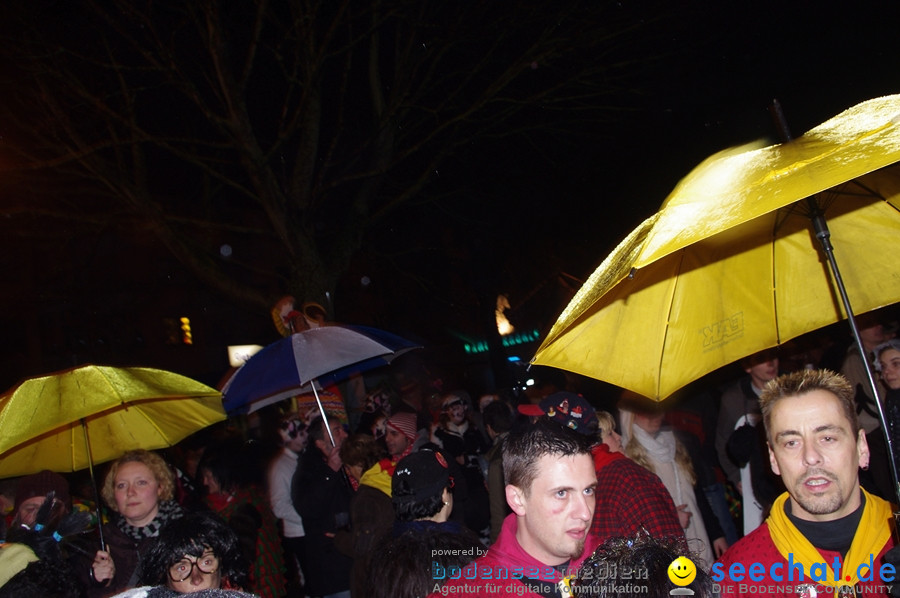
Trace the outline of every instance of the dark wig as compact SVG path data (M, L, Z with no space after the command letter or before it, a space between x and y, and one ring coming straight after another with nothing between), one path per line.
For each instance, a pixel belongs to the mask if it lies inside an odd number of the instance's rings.
M622 598L661 598L670 596L670 590L675 587L670 580L668 570L673 561L683 555L696 563L701 561L686 550L684 540L679 538L665 539L654 538L642 531L630 538L608 538L579 568L579 577L573 581L574 596L600 594ZM714 596L712 579L701 567L696 567L696 577L688 586L695 596L706 598ZM608 592L613 586L620 589L616 594ZM616 580L626 579L633 580L627 585Z
M168 581L168 569L186 555L200 557L208 546L218 558L221 577L235 587L245 587L248 581L249 564L242 552L237 535L219 516L210 512L194 512L168 523L160 532L158 540L150 550L143 564L142 576L140 581L142 585L166 585Z

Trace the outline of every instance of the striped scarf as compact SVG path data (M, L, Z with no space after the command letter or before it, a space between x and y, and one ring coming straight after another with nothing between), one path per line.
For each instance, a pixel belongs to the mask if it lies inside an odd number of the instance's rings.
M179 504L172 500L158 502L158 513L151 522L144 526L140 527L136 527L129 524L123 516L116 514L115 518L115 522L118 528L127 536L136 542L140 542L146 538L154 538L158 536L161 529L168 523L183 516L184 512Z

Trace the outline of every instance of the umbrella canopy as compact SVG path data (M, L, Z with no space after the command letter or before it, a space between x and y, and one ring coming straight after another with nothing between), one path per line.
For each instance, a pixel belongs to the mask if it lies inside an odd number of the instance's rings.
M900 169L886 166L900 160L900 96L888 96L857 105L789 143L727 151L708 159L678 185L657 214L643 222L615 249L585 283L555 323L532 361L594 377L658 400L715 369L847 317L826 262L819 251L809 212L820 206L829 227L834 248L853 307L860 313L900 301L900 263L890 257L900 250ZM817 194L815 207L801 200Z
M404 353L422 347L396 335L370 327L343 325L330 325L295 333L269 345L252 356L229 380L223 389L225 410L229 413L250 413L268 405L302 393L314 392L313 383L317 380L321 383L336 381L348 376L384 365Z
M173 445L196 431L226 418L219 391L179 374L151 368L121 368L88 365L24 380L0 397L0 477L23 475L46 469L63 472L75 471L117 458L128 451L140 448L151 450ZM90 443L92 459L89 458L86 440Z

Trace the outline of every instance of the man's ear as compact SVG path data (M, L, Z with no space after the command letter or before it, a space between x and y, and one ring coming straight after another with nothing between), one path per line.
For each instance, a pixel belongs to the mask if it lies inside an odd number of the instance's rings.
M857 447L859 463L859 466L864 469L868 469L870 462L870 450L867 443L867 439L863 428L858 431L857 442Z
M519 487L512 485L506 485L505 490L507 502L513 512L518 516L524 516L526 509L526 502L524 492Z

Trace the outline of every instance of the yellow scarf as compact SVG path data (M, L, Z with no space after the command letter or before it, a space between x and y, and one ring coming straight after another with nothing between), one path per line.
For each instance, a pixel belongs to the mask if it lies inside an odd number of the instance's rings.
M828 578L820 583L827 586L837 587L848 585L852 587L859 583L858 572L859 565L868 565L870 556L874 557L878 555L887 542L891 534L890 523L892 515L889 503L862 490L865 500L865 504L860 522L850 548L843 560L841 571L842 579L835 582L834 573L822 555L790 521L785 512L784 506L789 496L786 491L774 501L770 515L766 521L774 544L786 561L793 552L793 561L804 566L804 575L809 576L811 566L816 563L824 563ZM871 573L874 579L877 575L876 570ZM846 575L850 575L850 581L846 580Z
M367 485L382 491L385 494L390 497L392 488L391 485L391 475L381 467L380 463L376 463L373 467L366 471L362 476L360 480L360 484Z

